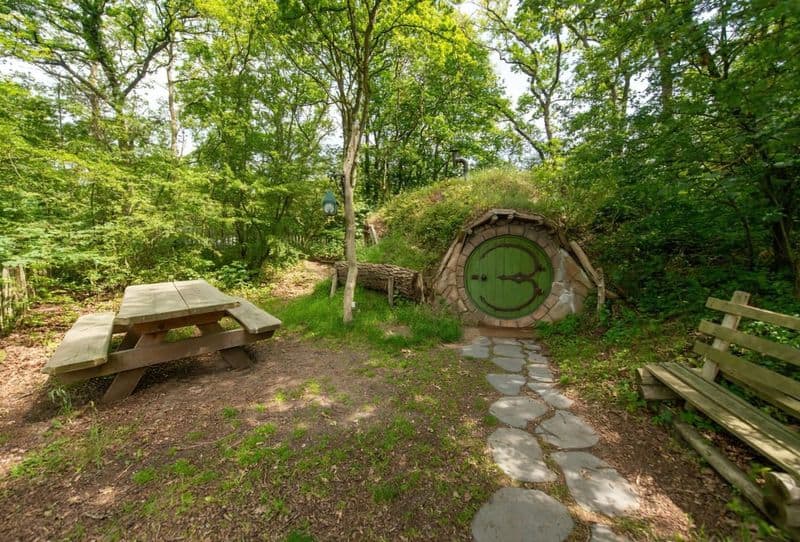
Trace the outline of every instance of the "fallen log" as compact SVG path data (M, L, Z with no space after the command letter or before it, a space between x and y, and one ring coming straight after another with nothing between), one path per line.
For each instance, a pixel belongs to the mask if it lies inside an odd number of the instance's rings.
M419 272L406 268L389 264L358 263L358 269L357 284L365 288L392 294L391 304L396 294L417 302L425 302L425 290L422 277ZM338 283L342 284L346 281L347 269L346 262L336 262L335 267Z

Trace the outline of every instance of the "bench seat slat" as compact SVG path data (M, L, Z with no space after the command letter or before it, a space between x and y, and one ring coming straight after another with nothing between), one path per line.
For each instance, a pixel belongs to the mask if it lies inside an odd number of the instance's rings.
M687 369L675 363L651 364L646 367L656 378L751 447L796 477L800 477L800 438L782 425L746 402L733 395L723 388L706 380Z
M282 322L265 311L246 300L241 298L235 298L240 303L237 307L227 309L228 314L235 319L251 334L257 334L269 331L273 331L280 327Z
M702 319L699 326L699 331L705 334L710 335L772 357L796 365L800 366L800 350L794 348L788 345L776 343L772 341L727 328Z
M750 306L735 303L711 297L709 297L705 307L723 312L784 327L800 332L800 318Z
M800 451L800 436L786 426L745 400L719 385L703 378L701 374L679 364L673 362L668 364L668 369L685 382L698 390L724 408L739 415L746 422L766 433L779 436L778 440L783 444L789 444ZM798 455L798 462L800 465L800 455Z
M114 327L114 313L108 312L84 315L80 317L66 334L64 338L42 371L48 374L55 375L98 366L106 363Z

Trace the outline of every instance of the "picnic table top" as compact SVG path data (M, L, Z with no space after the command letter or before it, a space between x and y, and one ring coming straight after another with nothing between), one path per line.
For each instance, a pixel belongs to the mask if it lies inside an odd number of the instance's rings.
M238 300L221 292L203 279L187 281L173 281L160 283L128 286L125 290L120 308L114 322L119 325L129 325L153 322L186 316L223 311L239 306Z

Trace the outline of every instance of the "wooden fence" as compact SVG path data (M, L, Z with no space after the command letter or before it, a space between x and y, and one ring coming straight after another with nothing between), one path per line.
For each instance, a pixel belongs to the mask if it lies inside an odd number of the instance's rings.
M28 294L28 286L25 271L22 265L16 266L3 266L0 278L0 334L10 329L13 325L24 313L28 306L29 299Z

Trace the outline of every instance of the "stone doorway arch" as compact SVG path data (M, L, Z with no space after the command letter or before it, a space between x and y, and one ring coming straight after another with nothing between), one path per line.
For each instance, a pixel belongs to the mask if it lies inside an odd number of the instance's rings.
M571 254L570 245L560 228L545 216L508 209L493 209L464 227L445 255L433 280L434 295L460 314L467 323L512 328L530 327L541 321L554 322L582 310L588 293L595 287L586 271Z

